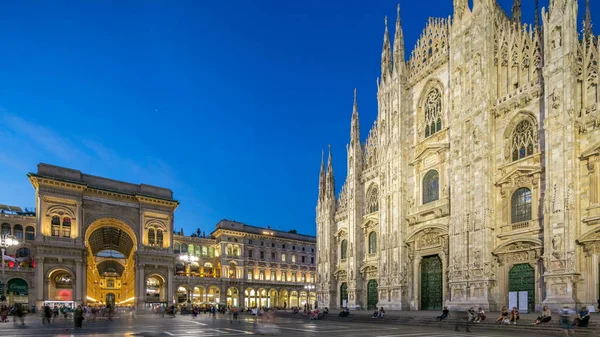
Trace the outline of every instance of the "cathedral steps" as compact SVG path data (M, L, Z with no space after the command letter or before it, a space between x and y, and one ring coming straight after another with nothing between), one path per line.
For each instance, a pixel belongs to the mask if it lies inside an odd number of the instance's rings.
M450 329L453 329L457 321L462 325L460 329L464 329L464 325L466 313L461 312L457 313L451 312L450 318L441 322L437 321L435 317L441 313L430 311L386 311L386 317L383 319L373 319L371 311L352 311L350 317L339 317L336 312L331 311L324 319L330 321L361 323L371 323L380 322L383 324L404 324L412 326L430 326L441 327L446 326ZM526 314L522 314L517 324L513 325L495 324L495 320L500 315L496 311L488 314L487 319L480 323L473 324L474 328L478 330L503 330L508 332L513 331L528 331L542 333L546 333L549 335L564 335L558 320L558 315L554 315L551 322L542 324L535 326L531 325L535 320L539 313ZM600 314L593 313L589 326L585 328L577 328L576 332L578 336L600 336L600 331L596 332L600 326ZM284 316L307 320L309 317L301 314L294 315L282 314ZM460 317L460 319L452 317Z

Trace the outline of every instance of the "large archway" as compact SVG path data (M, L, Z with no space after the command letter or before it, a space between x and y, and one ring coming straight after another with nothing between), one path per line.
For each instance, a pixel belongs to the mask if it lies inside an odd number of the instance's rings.
M86 290L88 305L135 305L135 290L136 278L133 259L137 244L137 238L131 227L116 219L102 219L93 223L86 231L85 240L88 252L87 262L88 268L86 284Z

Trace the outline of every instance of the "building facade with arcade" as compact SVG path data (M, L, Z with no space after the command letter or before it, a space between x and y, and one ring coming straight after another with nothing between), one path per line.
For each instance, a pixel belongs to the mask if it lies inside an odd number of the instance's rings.
M16 240L18 245L7 247L3 263L4 271L0 289L6 284L6 303L40 307L44 304L73 306L78 304L134 306L139 309L162 305L176 305L180 306L222 304L249 307L298 306L304 303L313 303L316 297L314 286L315 272L315 237L251 226L239 222L222 220L209 235L198 232L188 236L173 230L174 216L178 203L169 189L141 184L133 184L85 174L77 170L39 163L37 172L27 174L35 190L35 210L23 210L19 207L0 205L0 227L2 236Z

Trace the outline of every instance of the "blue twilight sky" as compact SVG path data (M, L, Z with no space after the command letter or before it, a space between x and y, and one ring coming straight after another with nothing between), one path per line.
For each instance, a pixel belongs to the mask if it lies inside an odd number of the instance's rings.
M393 37L397 0L211 1L66 1L20 1L0 1L0 203L34 207L34 192L26 177L40 161L75 168L87 173L133 182L170 187L181 204L177 211L175 228L183 228L188 235L197 228L210 232L222 217L256 225L313 234L321 150L332 144L338 191L346 175L345 154L352 108L353 89L357 87L363 140L376 116L376 78L379 74L384 16L388 14ZM452 0L400 1L407 54L412 49L429 16L446 17L452 14ZM525 21L533 20L533 0L523 0ZM600 21L600 3L592 1L592 16ZM503 8L509 10L513 0L499 0ZM540 0L542 6L547 6L549 0Z

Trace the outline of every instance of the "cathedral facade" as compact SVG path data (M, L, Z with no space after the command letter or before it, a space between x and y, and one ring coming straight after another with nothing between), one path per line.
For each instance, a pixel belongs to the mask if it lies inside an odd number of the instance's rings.
M600 169L600 122L599 118L598 39L592 33L588 1L582 30L577 24L578 4L576 0L550 0L549 8L537 9L534 24L522 24L520 0L515 0L509 15L493 0L474 0L471 9L467 0L454 0L454 15L447 19L430 19L406 62L399 7L394 37L390 42L386 18L378 92L378 115L364 144L360 141L358 105L355 94L347 156L347 175L337 198L330 150L327 166L322 160L316 216L317 228L317 299L320 306L414 310L462 309L474 306L494 310L513 302L509 292L526 292L518 306L533 311L544 305L554 308L567 304L592 305L600 298Z

